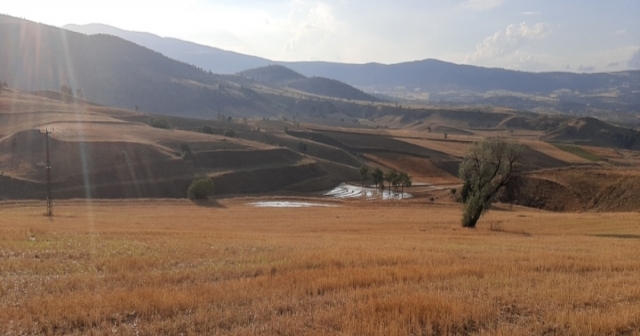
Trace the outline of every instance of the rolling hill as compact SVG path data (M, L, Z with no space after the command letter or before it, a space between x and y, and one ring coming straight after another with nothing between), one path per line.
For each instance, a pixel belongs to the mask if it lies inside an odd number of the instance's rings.
M640 149L640 132L612 125L594 118L577 118L566 121L556 129L546 133L542 138L544 141L568 142L595 146L637 150Z
M170 120L177 126L183 127L209 125L214 131L209 134L191 130L163 129L151 127L147 123L151 116L128 110L105 107L79 101L59 100L9 89L0 92L0 199L41 199L45 197L45 128L50 134L52 179L55 198L184 198L189 185L195 177L210 176L214 181L218 195L269 193L310 193L330 189L346 180L356 180L358 161L338 149L309 144L309 153L290 149L283 145L271 144L240 137L217 134L224 130L234 129L239 133L252 127L227 121L200 121L175 117ZM299 142L290 136L291 147ZM283 132L279 131L274 136L281 136ZM250 134L263 132L245 131ZM277 142L286 144L285 139Z
M292 70L280 65L271 65L265 67L250 69L239 73L239 75L253 79L257 81L283 86L315 95L352 100L376 102L381 100L349 85L336 80L322 77L314 77L308 78Z
M167 117L174 129L162 129L149 126L150 119L158 117L134 111L100 106L75 98L49 92L27 93L5 88L0 93L0 199L41 199L45 197L45 148L43 130L49 129L53 172L54 198L182 198L193 178L208 176L214 180L219 197L247 194L290 195L318 195L345 181L360 181L358 169L361 165L406 171L413 175L415 186L409 191L418 197L434 197L459 184L457 173L460 159L473 143L487 134L501 134L491 129L460 128L465 132L445 137L425 130L415 131L411 126L390 129L313 126L298 127L293 121L260 119L234 120L201 120L178 117ZM622 176L614 175L603 185L590 177L593 170L605 177L608 170L625 173L635 171L640 159L637 151L575 145L567 149L536 140L523 140L528 174L516 202L524 205L562 211L635 209ZM593 124L615 130L614 126L589 120L567 120L549 132L522 130L514 134L521 138L555 136L565 128L572 126L588 132ZM467 122L477 119L479 123L486 122L481 112L444 111L427 116L441 122L456 115ZM580 189L573 181L591 180L599 195L597 199L588 198L588 191L575 196ZM493 123L498 125L521 116L495 113ZM596 161L583 158L577 149L605 159ZM397 125L411 125L410 121L397 118ZM564 203L554 203L559 200L555 195L566 195ZM200 131L203 125L211 127L207 134ZM631 200L618 202L617 194ZM637 174L633 175L634 189ZM567 175L574 179L565 181Z

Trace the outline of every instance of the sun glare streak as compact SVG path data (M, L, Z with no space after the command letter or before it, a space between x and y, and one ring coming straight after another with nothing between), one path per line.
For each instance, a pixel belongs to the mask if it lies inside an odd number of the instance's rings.
M89 163L90 159L89 155L86 132L84 125L81 119L83 112L80 104L71 99L69 104L72 111L72 117L75 121L74 126L77 130L79 135L79 156L81 163L84 190L85 192L85 208L87 216L87 220L86 224L90 234L91 244L91 254L95 254L97 243L97 237L95 225L95 217L94 208L91 191L91 181L89 171ZM62 85L68 85L73 91L73 88L78 88L78 83L75 74L74 64L70 54L66 30L60 30L60 38L62 46L63 59L57 59L58 62L57 67L59 69L58 78L58 88ZM55 83L55 77L51 80Z
M125 163L129 172L133 187L136 194L135 197L140 198L141 197L141 193L139 184L135 174L135 170L127 152L124 152L124 157Z
M84 125L79 118L82 113L79 104L72 102L73 112L73 116L75 119L75 127L77 128L80 140L79 143L80 155L85 193L85 199L91 199L91 183L89 174L88 161L89 160L86 146L86 139ZM62 71L66 70L67 73L61 75L68 81L70 89L78 88L78 85L74 71L74 65L70 55L67 37L67 32L64 30L60 30L60 34L62 45L62 49L64 56L64 60L57 60L60 62L64 62L57 67Z

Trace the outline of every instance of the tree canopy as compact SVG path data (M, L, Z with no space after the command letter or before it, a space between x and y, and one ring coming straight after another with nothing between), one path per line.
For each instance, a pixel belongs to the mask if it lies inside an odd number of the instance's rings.
M462 223L464 227L474 228L480 217L488 210L496 195L503 188L508 187L521 172L521 163L523 146L515 141L497 137L486 139L475 144L464 158L460 166L459 175L468 189L468 194L464 202L464 209Z
M213 195L215 189L214 182L209 178L203 178L194 180L188 189L187 194L188 198L192 200L206 200L209 196Z

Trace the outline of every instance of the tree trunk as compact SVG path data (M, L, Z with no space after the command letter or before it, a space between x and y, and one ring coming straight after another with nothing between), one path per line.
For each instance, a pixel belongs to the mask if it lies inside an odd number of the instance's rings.
M478 210L468 218L463 218L463 227L470 228L475 228L476 225L482 213L482 211L480 210Z
M462 221L462 226L468 228L475 228L475 227L483 212L484 208L484 204L483 199L480 195L475 194L470 196L465 205Z

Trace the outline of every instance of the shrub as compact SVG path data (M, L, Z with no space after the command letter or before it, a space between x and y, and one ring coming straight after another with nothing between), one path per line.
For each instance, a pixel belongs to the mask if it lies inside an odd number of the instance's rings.
M206 200L209 196L213 195L215 187L213 181L209 178L202 178L200 179L194 180L188 189L187 194L188 198L192 200Z
M454 195L456 194L457 190L456 188L451 188L450 191L451 194Z
M152 127L164 129L170 129L171 127L171 125L169 121L165 118L151 118L149 123Z
M235 138L236 133L232 130L225 130L223 133L224 136L233 138L234 136Z
M180 150L181 152L186 154L187 153L192 153L192 151L189 145L190 144L184 143L180 145Z
M201 128L201 132L207 134L213 134L213 128L211 126L207 125L203 125Z

